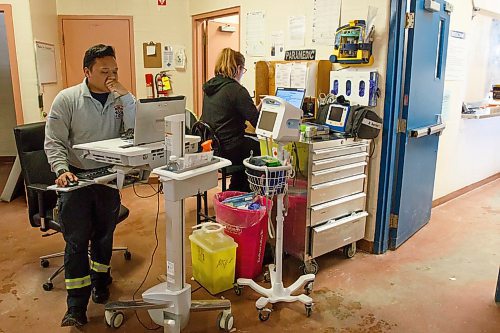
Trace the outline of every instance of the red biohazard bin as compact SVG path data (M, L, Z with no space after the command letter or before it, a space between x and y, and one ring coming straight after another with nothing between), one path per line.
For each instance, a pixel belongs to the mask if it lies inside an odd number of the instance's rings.
M245 192L229 191L214 194L214 206L217 221L225 226L225 233L233 238L238 245L237 249L235 274L236 278L247 278L252 279L258 276L262 272L262 268L267 234L268 217L266 203L269 207L272 203L264 197L259 198L261 206L260 210L248 210L231 207L222 203L222 201L228 198L243 194Z

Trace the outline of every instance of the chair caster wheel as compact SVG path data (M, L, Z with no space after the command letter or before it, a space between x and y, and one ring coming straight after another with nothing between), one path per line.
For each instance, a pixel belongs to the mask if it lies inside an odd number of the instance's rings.
M44 268L48 268L50 264L49 260L45 259L43 259L40 261L40 265Z
M271 310L267 308L263 308L265 309L258 309L258 317L260 321L264 322L268 320L270 316L271 312Z
M130 261L132 257L132 256L131 252L127 250L127 251L124 252L124 256L125 260Z
M312 304L308 305L306 304L305 306L306 316L309 317L311 316L312 312Z
M234 323L234 317L231 313L230 310L225 310L221 312L220 312L217 318L217 326L218 328L223 330L226 332L230 332L233 327Z
M43 289L46 291L51 291L53 288L53 283L49 282L43 284Z
M123 323L124 319L124 313L121 311L105 311L105 321L108 326L116 329L120 327Z

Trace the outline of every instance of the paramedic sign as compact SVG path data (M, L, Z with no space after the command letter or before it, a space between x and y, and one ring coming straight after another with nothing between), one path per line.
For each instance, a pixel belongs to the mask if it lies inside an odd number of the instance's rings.
M285 56L284 60L286 61L303 60L315 60L316 50L312 49L307 49L309 50L288 50L285 52Z

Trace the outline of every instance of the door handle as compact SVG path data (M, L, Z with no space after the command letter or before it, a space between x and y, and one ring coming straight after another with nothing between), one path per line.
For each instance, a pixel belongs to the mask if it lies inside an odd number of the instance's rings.
M446 127L444 123L439 123L427 127L423 127L415 129L410 130L410 137L417 138L423 137L428 135L432 135L436 134L439 135L444 131L445 127Z
M429 127L429 135L437 134L439 135L444 131L445 127L446 127L444 123L439 123L441 124L432 125L434 126Z

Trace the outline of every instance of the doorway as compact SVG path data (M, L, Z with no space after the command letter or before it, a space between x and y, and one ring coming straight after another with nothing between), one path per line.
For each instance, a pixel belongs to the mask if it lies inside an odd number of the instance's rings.
M17 61L12 14L12 10L10 5L0 4L0 85L2 88L0 90L0 116L2 120L0 123L0 193L3 193L14 163L17 152L13 132L13 128L18 124L23 124L23 119Z
M82 61L85 51L90 47L97 44L102 44L111 45L115 48L116 58L119 70L119 81L130 91L135 95L136 90L134 44L133 27L133 21L132 17L126 16L59 16L59 29L61 44L61 57L64 88L81 83L83 79L83 74ZM87 32L82 35L82 31Z
M240 7L234 7L192 16L193 30L193 58L194 62L193 71L194 93L194 110L198 118L201 114L203 99L203 94L202 85L212 77L214 76L214 69L218 54L224 48L228 47L238 51L240 50Z

